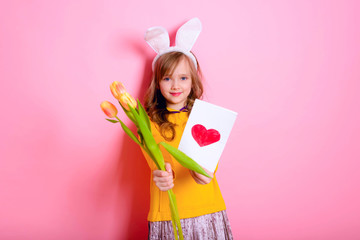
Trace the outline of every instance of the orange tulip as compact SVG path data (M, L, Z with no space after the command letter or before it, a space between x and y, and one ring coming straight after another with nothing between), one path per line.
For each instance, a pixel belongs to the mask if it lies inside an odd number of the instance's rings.
M103 101L100 106L103 111L108 117L113 118L117 116L118 111L116 107L111 103L107 101Z
M126 90L124 86L121 82L115 81L110 85L110 89L113 96L118 100L120 100L120 96L124 93L126 93Z
M125 92L120 95L120 97L119 101L122 107L128 111L130 111L129 106L127 105L129 105L134 108L138 107L137 106L137 102L129 93Z

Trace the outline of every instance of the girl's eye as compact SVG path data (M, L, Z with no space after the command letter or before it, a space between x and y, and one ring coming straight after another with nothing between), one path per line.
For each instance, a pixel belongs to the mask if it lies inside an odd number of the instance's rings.
M169 81L171 79L168 77L166 77L162 80Z
M188 78L186 77L181 77L181 80L186 80Z

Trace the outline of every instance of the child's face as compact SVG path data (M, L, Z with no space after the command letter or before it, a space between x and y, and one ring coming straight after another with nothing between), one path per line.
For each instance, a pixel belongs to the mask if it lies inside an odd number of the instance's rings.
M173 74L170 76L165 76L159 81L160 90L165 99L166 99L167 107L177 110L179 110L185 106L188 97L191 91L192 83L189 64L187 60L183 58L178 64L174 70Z

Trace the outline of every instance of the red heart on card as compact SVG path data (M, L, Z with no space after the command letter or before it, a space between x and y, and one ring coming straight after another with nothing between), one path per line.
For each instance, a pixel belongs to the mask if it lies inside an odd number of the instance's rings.
M216 142L220 140L220 134L217 130L213 129L211 129L207 130L204 126L200 124L197 124L192 127L191 132L194 139L199 145L201 147L209 145Z

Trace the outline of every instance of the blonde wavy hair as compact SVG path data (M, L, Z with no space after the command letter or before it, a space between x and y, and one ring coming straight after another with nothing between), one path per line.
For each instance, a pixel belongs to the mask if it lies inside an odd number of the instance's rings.
M201 99L203 92L203 86L201 81L202 77L200 67L197 61L197 71L191 59L184 54L180 52L170 52L160 56L155 64L151 82L145 96L145 108L151 120L159 126L161 135L168 141L172 141L175 137L175 124L168 121L168 116L169 112L166 107L166 100L161 93L159 83L164 76L171 75L174 71L179 62L183 59L186 59L189 65L192 84L190 93L187 99L186 105L190 114L192 108L194 103L195 99ZM170 135L167 133L170 132Z

